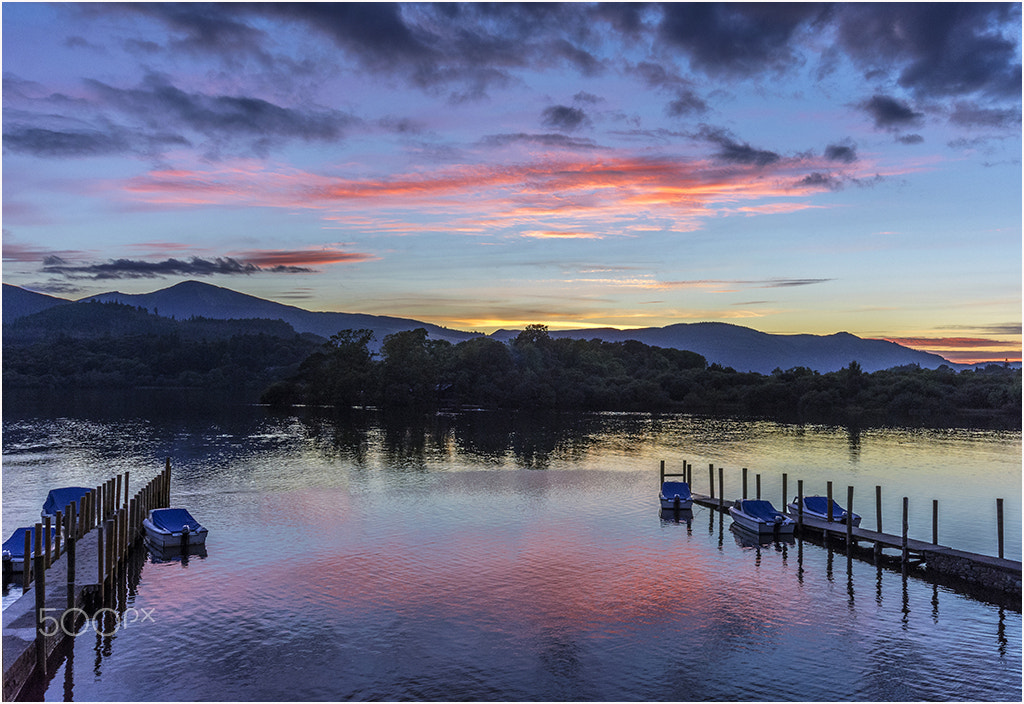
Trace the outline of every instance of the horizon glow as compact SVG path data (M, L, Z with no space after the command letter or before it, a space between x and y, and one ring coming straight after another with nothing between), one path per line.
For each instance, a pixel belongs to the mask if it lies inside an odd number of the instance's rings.
M1021 13L1019 4L499 4L6 4L2 5L4 89L3 282L75 300L112 290L144 294L191 278L308 309L407 317L456 329L487 332L538 323L561 329L658 327L681 322L723 321L777 334L849 332L939 354L952 362L1021 360Z

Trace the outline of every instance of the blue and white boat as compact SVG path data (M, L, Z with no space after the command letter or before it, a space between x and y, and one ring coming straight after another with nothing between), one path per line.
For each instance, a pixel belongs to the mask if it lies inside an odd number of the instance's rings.
M662 485L659 497L662 509L683 510L692 509L692 495L688 484L684 482L664 481Z
M803 500L803 513L805 517L809 517L828 522L828 497L822 496L805 496ZM844 509L833 499L832 504L832 522L847 523L848 516L854 528L861 524L861 516L855 513L849 513ZM798 498L786 506L790 516L797 516L799 512Z
M728 510L736 524L743 528L759 535L792 535L797 522L776 510L769 501L761 500L739 500Z
M162 550L171 547L189 547L205 545L208 530L199 523L185 508L161 508L151 510L147 518L142 521L147 541L153 546Z
M3 543L2 552L4 562L10 562L12 571L18 573L24 571L25 553L24 546L26 532L30 537L30 550L34 550L35 542L35 532L34 527L23 527L15 530L14 534ZM56 528L51 527L50 534L51 549L55 541Z
M47 517L54 519L58 511L64 514L67 506L72 503L76 503L80 505L81 499L92 489L81 487L64 487L50 490L43 505L41 513L41 517L44 522Z

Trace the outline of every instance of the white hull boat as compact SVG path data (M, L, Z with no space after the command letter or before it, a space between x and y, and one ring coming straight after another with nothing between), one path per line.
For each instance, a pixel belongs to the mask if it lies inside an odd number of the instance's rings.
M35 540L34 527L17 528L9 539L3 543L2 552L4 561L10 563L12 572L17 573L23 572L25 559L24 542L24 537L27 532L30 536L30 550L35 550ZM56 528L51 528L50 534L51 550L55 540Z
M688 510L692 508L692 497L688 483L683 482L675 482L667 481L662 484L659 498L662 509L675 510Z
M770 502L761 500L738 500L728 511L737 525L744 529L759 535L793 535L796 522L774 508Z
M803 513L805 517L809 517L828 522L828 498L823 496L808 496L803 498ZM859 527L861 520L861 516L855 513L849 513L833 499L832 504L832 522L847 524L847 515L851 518L853 527ZM796 517L799 512L798 500L795 500L786 506L791 517Z
M142 521L147 541L153 546L162 550L173 547L191 547L205 545L208 530L192 517L186 509L178 508L151 509L147 518Z

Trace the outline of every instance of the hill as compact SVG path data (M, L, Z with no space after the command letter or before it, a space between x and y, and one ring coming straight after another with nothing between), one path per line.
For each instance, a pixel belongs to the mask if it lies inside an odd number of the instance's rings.
M951 363L940 356L881 340L864 339L845 332L828 335L787 335L771 334L727 323L707 322L628 330L599 328L550 332L553 338L599 339L609 342L638 341L647 345L696 352L712 363L744 372L751 371L767 374L775 370L805 367L821 373L840 370L854 360L867 372L909 365L935 370L944 365L958 370L970 367ZM377 353L385 337L393 333L424 328L432 340L444 340L455 344L481 335L476 333L453 330L411 319L363 314L310 311L196 281L189 281L146 294L128 294L112 292L89 297L82 301L110 301L138 307L167 318L186 319L196 316L213 319L262 319L283 321L300 333L310 333L326 338L346 329L370 329L375 337L369 348ZM4 323L41 309L69 302L4 284ZM515 337L520 331L501 330L490 336L505 342Z
M371 329L375 335L374 345L377 349L385 337L392 333L420 328L426 329L432 339L440 339L456 343L478 335L457 331L409 319L363 314L309 311L293 306L282 304L196 281L188 281L147 294L129 294L111 292L89 297L83 300L106 302L111 301L144 308L165 317L184 318L195 316L217 319L257 319L282 320L290 325L298 332L312 333L327 338L344 329Z
M64 305L72 301L34 292L15 286L3 283L2 290L2 322L6 324L25 316L34 314L55 306Z
M823 373L841 369L856 360L863 370L869 372L913 364L930 369L936 369L943 365L953 368L958 367L938 355L908 348L883 340L864 339L845 332L822 336L806 334L786 335L764 333L745 327L725 323L706 322L690 324L676 324L660 328L621 330L609 328L553 331L549 334L554 338L601 339L610 343L633 339L651 346L688 350L704 356L708 361L743 372L751 371L767 375L777 368L785 370L797 367L805 367ZM513 339L519 331L499 331L493 335L499 339Z

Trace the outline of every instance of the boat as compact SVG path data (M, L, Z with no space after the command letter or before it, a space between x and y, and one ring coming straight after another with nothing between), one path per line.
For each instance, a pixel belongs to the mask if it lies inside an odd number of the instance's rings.
M803 515L828 522L828 498L824 496L805 496L803 500ZM847 523L847 516L851 519L853 527L858 527L861 522L861 516L855 513L849 513L844 509L833 499L832 504L832 522ZM799 512L799 506L798 499L794 499L787 507L790 516L797 516Z
M41 513L41 517L44 522L47 517L54 519L58 511L64 514L67 506L72 503L76 503L80 505L81 499L93 489L88 488L78 487L64 487L50 490L43 505Z
M692 497L689 485L685 482L665 481L662 485L659 497L662 509L683 510L692 509Z
M184 508L161 508L151 510L143 523L147 541L156 548L163 549L174 546L200 546L205 544L208 530L204 527Z
M10 562L11 570L16 573L24 571L25 553L24 545L26 532L30 535L30 550L34 550L35 540L34 527L23 527L15 530L12 536L3 543L2 550L3 558L4 562ZM55 539L56 529L51 526L50 534L51 548Z
M759 535L786 535L793 534L796 522L782 513L776 510L769 501L761 500L745 500L737 500L730 508L729 512L734 521L741 527Z

